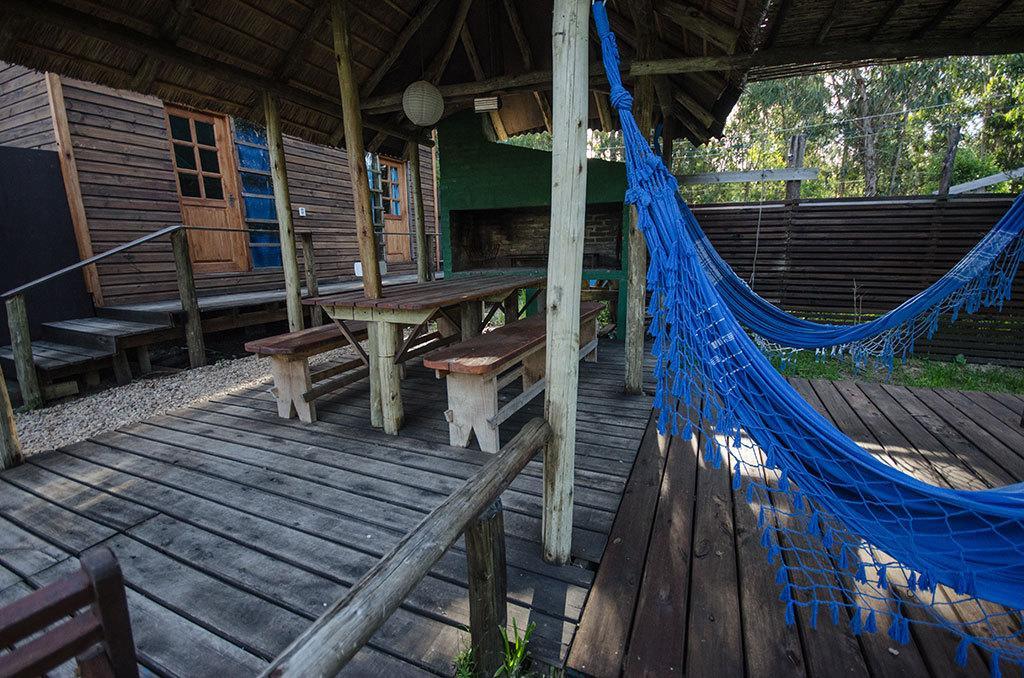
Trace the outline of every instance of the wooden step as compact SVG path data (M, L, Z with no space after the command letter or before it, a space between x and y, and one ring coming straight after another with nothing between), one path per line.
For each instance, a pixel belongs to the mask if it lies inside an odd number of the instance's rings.
M181 330L166 324L156 324L106 318L93 317L43 323L43 337L48 340L76 346L83 346L113 353L135 347L148 345L175 338L181 334Z
M138 308L126 306L97 307L96 311L97 317L159 325L174 325L176 317L175 311L160 309Z
M114 352L101 349L60 343L44 340L32 341L33 362L46 381L75 375L109 364ZM0 347L0 363L7 374L14 375L14 364L12 348L8 345Z

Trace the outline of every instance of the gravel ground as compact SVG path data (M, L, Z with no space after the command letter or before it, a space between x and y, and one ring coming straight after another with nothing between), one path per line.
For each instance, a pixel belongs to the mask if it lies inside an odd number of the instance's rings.
M202 368L185 370L170 375L138 379L126 385L91 393L35 410L16 414L16 424L24 454L29 455L67 445L177 409L198 405L226 394L255 387L265 383L269 386L270 373L269 360L250 357L226 360ZM312 364L353 358L354 354L350 346L312 358Z

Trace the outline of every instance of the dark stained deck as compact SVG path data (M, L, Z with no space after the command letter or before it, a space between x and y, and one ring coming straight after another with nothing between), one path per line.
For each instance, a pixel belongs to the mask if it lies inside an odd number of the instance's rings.
M407 423L400 437L388 437L368 425L365 382L317 402L321 421L313 426L278 419L267 386L160 417L56 451L30 457L27 464L0 474L0 603L5 603L77 566L76 554L101 543L113 549L122 564L142 666L162 675L227 677L255 674L490 456L447 446L444 384L422 367L412 366L404 383ZM556 568L540 559L541 465L534 460L503 496L509 565L510 614L523 629L531 620L538 625L530 648L539 659L557 665L564 660L649 418L650 398L621 396L622 346L609 341L601 345L599 364L581 363L573 566ZM451 674L451 661L469 639L460 627L468 622L465 555L456 544L349 666L350 674L377 675ZM541 397L502 426L505 439L543 409Z
M957 641L942 630L914 627L909 645L893 643L884 632L854 636L847 624L837 628L826 618L812 631L807 616L798 613L795 626L786 626L775 567L768 564L759 540L756 511L746 502L745 489L733 492L727 466L717 472L706 465L694 442L673 440L666 455L650 445L642 445L566 663L570 669L596 676L790 677L887 676L901 678L990 675L985 660L973 647L966 669L954 664ZM936 485L977 489L1024 481L1024 399L1016 396L840 382L793 380L793 384L809 402L861 445L890 464ZM1003 676L1021 674L1003 662Z

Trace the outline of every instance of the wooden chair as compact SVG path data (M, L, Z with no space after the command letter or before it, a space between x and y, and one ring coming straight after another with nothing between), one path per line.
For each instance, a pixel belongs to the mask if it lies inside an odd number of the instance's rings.
M0 647L15 647L0 657L0 675L8 678L39 676L75 658L79 673L84 678L137 678L139 674L121 570L112 552L103 546L82 554L80 570L32 593L0 610Z
M446 376L449 407L445 414L449 427L451 446L467 447L474 432L481 450L491 452L499 451L499 426L546 388L545 372L546 317L540 314L524 320L515 322L452 346L429 353L423 359L424 366ZM590 361L597 361L597 318L604 305L599 303L587 302L581 304L580 335L580 357ZM498 397L499 390L521 378L523 392L499 408Z

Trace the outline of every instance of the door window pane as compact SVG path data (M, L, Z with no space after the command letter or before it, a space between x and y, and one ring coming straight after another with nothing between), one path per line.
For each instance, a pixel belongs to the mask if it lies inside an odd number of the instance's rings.
M186 169L193 170L197 169L193 147L191 145L179 144L174 144L174 149L175 165L180 169Z
M178 176L181 195L185 197L201 197L199 185L199 180L197 175L179 171Z
M169 118L172 139L191 142L192 138L189 122L189 120L180 116L170 115Z
M220 173L218 154L217 152L213 150L200 148L199 150L200 162L203 172L210 173Z
M221 181L219 177L207 176L203 176L203 182L206 199L223 199L224 197Z
M195 122L196 139L197 143L210 146L216 146L215 134L213 125L210 123L197 120Z

